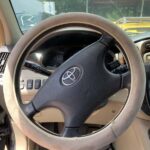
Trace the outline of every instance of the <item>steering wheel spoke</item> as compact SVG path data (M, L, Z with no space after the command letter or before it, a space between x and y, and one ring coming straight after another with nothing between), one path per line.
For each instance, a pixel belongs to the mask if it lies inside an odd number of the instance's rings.
M130 89L131 83L131 76L130 71L127 72L121 75L122 77L122 79L121 88L125 88Z
M62 134L63 137L76 137L80 136L79 129L79 127L74 127L76 128L70 127L72 128L66 127L65 127Z
M37 112L32 102L31 102L27 104L21 104L21 107L25 114L30 118L32 118Z

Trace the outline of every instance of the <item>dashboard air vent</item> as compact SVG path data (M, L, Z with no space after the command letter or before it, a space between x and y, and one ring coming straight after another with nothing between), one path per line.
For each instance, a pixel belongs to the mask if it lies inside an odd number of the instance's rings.
M0 55L0 73L4 73L5 67L9 54L9 52L1 52Z

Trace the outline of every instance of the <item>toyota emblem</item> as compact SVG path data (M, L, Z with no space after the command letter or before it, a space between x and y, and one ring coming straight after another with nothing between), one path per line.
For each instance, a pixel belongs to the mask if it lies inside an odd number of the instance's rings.
M79 80L81 76L82 72L80 68L76 66L72 67L65 71L61 78L61 81L63 85L68 86L69 86L73 84Z

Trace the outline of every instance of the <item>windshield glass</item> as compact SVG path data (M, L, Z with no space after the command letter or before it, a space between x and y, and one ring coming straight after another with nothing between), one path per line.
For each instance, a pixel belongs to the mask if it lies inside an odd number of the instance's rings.
M84 12L96 14L100 16L104 17L116 24L129 34L129 36L133 36L138 34L142 34L146 32L150 32L150 0L11 0L18 22L22 31L25 32L43 20L47 18L61 13L72 12Z

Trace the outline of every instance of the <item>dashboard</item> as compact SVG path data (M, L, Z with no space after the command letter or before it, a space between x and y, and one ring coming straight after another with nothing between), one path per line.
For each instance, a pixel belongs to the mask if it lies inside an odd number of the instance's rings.
M41 45L30 53L27 58L23 65L20 77L20 88L21 98L23 103L29 103L32 99L48 78L61 64L67 60L76 53L85 47L91 44L96 41L100 38L101 34L92 31L82 30L70 30L68 31L63 31L63 36L62 33L48 39L45 43ZM126 73L129 69L126 59L121 51L121 47L116 43L114 43L105 55L105 61L106 67L110 72L119 74ZM147 77L147 89L145 99L143 104L142 109L145 114L150 115L150 70L150 38L141 38L143 39L134 40L135 44L140 52L146 67ZM0 47L0 84L3 85L3 75L5 66L10 52L11 52L11 47L10 49L6 47ZM128 90L125 89L119 92L119 94L115 94L110 98L112 102L114 101L121 102L125 103L128 95ZM46 122L49 119L45 117L45 113L37 115L37 121L40 117L40 121ZM109 115L110 116L117 114L116 108L113 104L113 107ZM56 115L56 111L53 110L54 116L53 121L55 118L59 118L59 120L63 120L61 114ZM50 112L52 110L47 110L46 114Z

